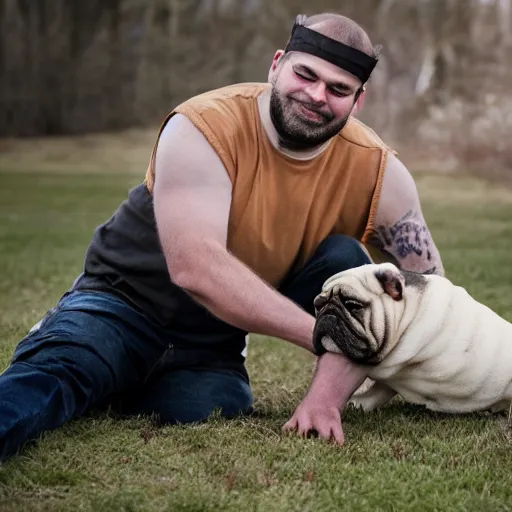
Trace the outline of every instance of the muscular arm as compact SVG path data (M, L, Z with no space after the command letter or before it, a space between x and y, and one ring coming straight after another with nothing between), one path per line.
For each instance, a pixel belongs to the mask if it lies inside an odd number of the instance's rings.
M417 272L444 275L444 270L440 255L432 237L423 215L417 190L413 179L409 172L400 160L390 153L383 183L380 202L376 214L374 235L370 238L369 243L392 258L399 268Z
M314 318L269 286L239 260L229 253L226 247L232 184L222 161L199 130L185 116L177 115L172 118L164 129L157 149L154 194L154 205L157 228L172 280L217 317L241 329L251 332L282 338L311 351Z
M273 336L289 341L313 352L312 336L315 319L301 308L269 286L240 261L228 252L226 245L232 186L228 174L219 157L204 137L187 118L177 115L171 119L163 131L156 153L155 185L153 190L156 224L171 278L179 286L216 316L230 324L249 332ZM308 416L308 426L317 430L322 437L343 441L339 410L364 378L363 370L338 354L325 354L320 359L313 383L315 389L308 394L310 404L300 409ZM287 424L292 430L295 425Z

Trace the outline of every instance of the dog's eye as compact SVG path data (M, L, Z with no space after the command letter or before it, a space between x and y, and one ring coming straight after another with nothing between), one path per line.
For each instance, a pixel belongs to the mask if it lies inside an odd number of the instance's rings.
M363 309L364 305L359 302L358 301L349 299L349 300L344 301L344 305L348 310L353 311L357 311Z

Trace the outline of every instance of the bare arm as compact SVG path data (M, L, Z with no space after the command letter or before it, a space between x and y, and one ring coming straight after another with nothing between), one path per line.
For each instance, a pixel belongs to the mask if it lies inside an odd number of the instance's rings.
M390 256L401 269L424 273L444 275L444 270L440 255L423 215L416 186L412 177L409 172L400 160L390 153L383 183L380 202L375 219L375 233L368 242Z
M413 178L405 167L394 155L390 154L382 188L381 199L376 215L376 228L373 237L369 240L370 244L389 256L403 269L426 273L444 274L442 262L422 213L418 194ZM363 382L365 375L362 368L354 365L343 364L339 359L326 359L330 354L325 354L320 360L311 386L308 393L291 418L284 426L285 430L298 430L302 436L314 427L322 437L334 437L339 444L344 442L343 432L338 424L339 409L343 408L351 394Z
M313 352L312 336L315 318L269 286L240 261L228 252L226 245L232 186L228 174L219 157L204 137L187 118L177 115L170 120L163 132L157 149L154 194L155 217L160 238L172 280L217 317L243 330L276 337L289 341ZM320 358L313 382L315 391L308 394L309 400L299 410L308 417L308 428L316 429L322 437L334 437L340 444L343 440L339 410L364 378L363 370L338 354L325 354Z
M269 286L239 260L229 253L226 247L232 185L227 172L220 158L199 130L185 116L177 115L169 121L163 132L157 149L154 194L155 217L160 238L172 280L216 316L230 324L247 331L282 338L313 352L312 337L315 318Z

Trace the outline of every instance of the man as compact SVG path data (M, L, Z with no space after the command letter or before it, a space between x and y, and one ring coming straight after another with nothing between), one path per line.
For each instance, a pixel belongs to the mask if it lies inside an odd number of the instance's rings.
M144 183L134 188L110 220L98 227L86 255L84 269L72 288L16 348L11 365L0 378L0 453L5 459L26 442L103 402L113 400L125 413L156 413L165 424L204 420L217 407L226 417L251 411L253 400L245 365L246 335L250 332L279 337L313 352L314 300L324 281L333 273L370 262L361 242L377 248L409 270L443 273L440 258L424 221L413 179L391 151L372 131L351 117L378 59L366 33L350 19L328 13L307 18L299 15L285 51L279 50L272 60L268 84L240 84L205 93L183 103L168 115L158 136ZM324 354L319 359L310 390L285 427L304 435L311 430L343 444L340 410L365 377L364 371L338 354Z

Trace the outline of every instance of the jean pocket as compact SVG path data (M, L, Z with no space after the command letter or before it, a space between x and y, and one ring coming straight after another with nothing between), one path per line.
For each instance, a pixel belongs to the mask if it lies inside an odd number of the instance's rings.
M41 330L47 327L49 322L61 308L61 303L68 294L69 293L65 293L55 306L49 309L43 316L43 317L32 326L27 333L20 341L15 349L12 361L15 361L19 356L27 351L27 347L37 342L38 335L42 334Z
M35 324L31 327L27 334L27 336L31 336L33 334L37 333L55 313L57 311L57 307L52 307L54 308L49 309L41 319Z
M45 315L35 324L30 329L26 335L19 342L14 351L11 362L15 362L23 357L28 353L33 351L36 346L38 346L42 338L41 335L41 331L47 324L48 320L50 320L57 311L56 306L47 311Z
M62 307L66 299L71 296L74 292L70 291L66 291L60 298L55 306L49 309L39 321L31 327L26 336L30 336L41 330L45 326L46 326L48 322Z

